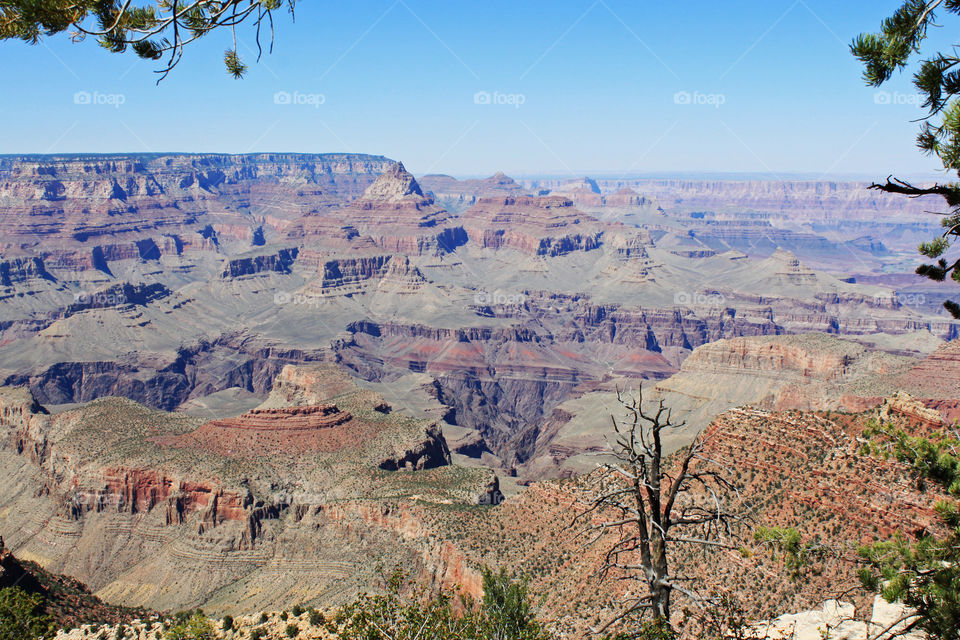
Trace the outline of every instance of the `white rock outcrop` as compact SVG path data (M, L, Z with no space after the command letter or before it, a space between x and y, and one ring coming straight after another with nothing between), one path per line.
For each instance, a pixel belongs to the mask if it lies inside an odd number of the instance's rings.
M784 615L772 620L754 625L749 636L758 640L889 640L910 622L906 620L901 621L907 611L902 605L889 603L879 596L875 598L869 622L858 618L853 604L832 600L825 602L822 609ZM924 636L918 632L911 632L904 635L896 635L897 640L923 640Z

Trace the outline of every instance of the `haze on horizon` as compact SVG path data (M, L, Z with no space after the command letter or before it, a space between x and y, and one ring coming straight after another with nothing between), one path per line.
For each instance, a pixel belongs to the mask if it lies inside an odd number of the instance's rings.
M180 66L157 87L153 64L103 51L92 42L72 45L66 37L45 38L37 47L8 41L0 50L4 86L18 88L0 94L0 113L17 126L4 127L1 153L339 151L380 154L403 161L412 172L478 176L501 170L513 175L639 175L744 174L805 179L881 178L887 175L935 176L937 163L914 150L915 119L923 113L907 75L878 90L863 85L860 65L849 53L848 44L857 33L874 29L899 3L856 0L838 6L825 0L782 0L720 6L705 2L686 3L683 9L610 0L455 4L426 0L377 0L360 4L301 2L294 23L285 17L277 21L275 50L257 62L251 33L239 30L240 48L252 66L245 80L233 80L223 72L221 59L227 33L192 44ZM933 32L930 47L941 46L942 34Z

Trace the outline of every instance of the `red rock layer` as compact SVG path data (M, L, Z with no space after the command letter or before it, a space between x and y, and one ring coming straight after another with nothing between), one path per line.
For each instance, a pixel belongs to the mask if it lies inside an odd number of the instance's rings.
M158 506L166 507L166 524L181 524L189 513L204 512L204 520L214 525L226 520L243 521L250 516L246 508L250 503L247 497L235 492L227 491L212 483L182 480L154 469L111 467L103 469L102 476L103 483L96 491L82 490L78 487L70 506L72 514L75 518L88 511L103 511L108 509L130 513L146 513Z
M238 417L207 422L192 433L160 440L160 444L176 447L197 447L224 455L247 457L266 455L293 456L307 452L329 453L362 445L376 434L378 427L356 419L349 413L340 410L334 405L324 404L311 406L274 409L254 410Z
M335 405L318 405L314 406L273 409L254 409L240 417L220 420L207 423L221 429L260 430L277 431L296 431L329 428L342 424L353 418L350 413L340 411Z

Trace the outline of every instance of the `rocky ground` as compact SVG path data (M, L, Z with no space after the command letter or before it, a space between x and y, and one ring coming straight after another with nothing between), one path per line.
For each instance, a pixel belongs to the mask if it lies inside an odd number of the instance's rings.
M317 616L306 611L297 617L288 611L271 611L232 618L232 624L224 630L224 620L219 618L211 619L212 632L211 637L221 640L237 640L249 638L254 634L260 635L263 640L323 640L334 639L338 637L326 627L324 613L320 612L320 622L311 623L311 617ZM58 631L54 640L96 640L100 637L104 640L160 640L173 623L169 620L149 619L136 619L120 624L82 625L72 629L65 629ZM328 611L327 616L333 613Z

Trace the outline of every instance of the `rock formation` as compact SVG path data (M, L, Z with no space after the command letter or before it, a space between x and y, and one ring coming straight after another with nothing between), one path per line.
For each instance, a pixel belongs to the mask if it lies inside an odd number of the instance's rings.
M383 157L343 154L172 155L8 156L0 161L0 199L6 212L0 225L0 254L35 253L62 268L101 269L112 261L129 258L154 259L194 249L215 251L218 238L251 243L257 230L279 232L294 218L312 209L329 207L359 195L390 163ZM286 208L273 204L282 200Z
M496 504L501 498L496 480L488 470L451 467L448 448L437 425L393 414L378 395L359 389L340 371L330 365L305 369L285 368L267 406L234 418L205 422L179 414L164 414L121 399L105 399L58 414L46 414L25 389L0 388L0 458L4 475L0 499L5 515L1 532L19 554L85 580L102 597L112 601L175 609L203 603L232 610L262 608L270 602L305 601L327 593L353 594L376 570L374 549L394 549L391 555L438 585L480 584L462 555L450 549L438 555L438 542L417 538L402 543L418 520L411 512L397 520L397 499L408 504ZM219 588L232 584L248 594L230 602L216 600ZM170 590L172 584L190 585L189 589ZM120 527L122 537L108 533Z
M302 241L307 245L335 250L347 247L358 248L357 244L369 240L378 249L410 256L451 252L466 241L466 235L445 210L435 204L433 198L424 194L416 180L400 163L396 163L378 177L362 196L339 210L307 216L288 230L288 236ZM348 230L347 237L343 238L344 230ZM351 232L358 235L349 238Z
M906 640L921 640L924 636L920 631L905 631L906 622L895 626L896 621L904 615L904 607L884 601L879 595L874 600L870 620L861 620L857 618L856 608L853 604L832 600L827 601L821 609L794 614L786 614L768 622L754 624L746 637L769 640L822 640L825 636L835 640L891 640L896 637Z
M498 249L511 248L530 255L554 257L574 251L588 251L599 247L602 232L596 220L578 211L573 205L573 201L562 197L537 197L522 196L501 198L482 198L464 214L463 219L471 242L482 248Z
M436 174L426 175L420 178L420 183L423 188L431 193L446 207L458 212L476 203L479 198L486 197L526 195L524 188L513 179L501 172L484 179L476 179L458 180L450 176Z

